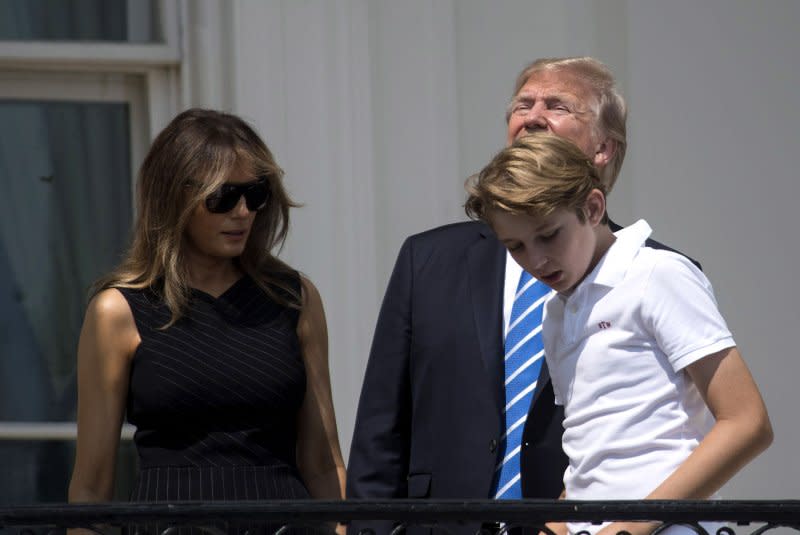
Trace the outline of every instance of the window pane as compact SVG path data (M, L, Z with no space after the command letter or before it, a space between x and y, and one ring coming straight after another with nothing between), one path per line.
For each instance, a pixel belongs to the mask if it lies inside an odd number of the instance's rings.
M1 506L54 502L67 502L67 491L75 453L75 443L71 441L0 441L0 502ZM128 501L136 473L136 453L134 444L130 441L121 442L116 471L115 500Z
M163 42L163 36L158 15L157 0L0 0L0 40L49 41L95 41L140 43Z
M126 246L132 217L131 174L128 103L110 102L65 102L0 99L0 191L4 191L0 219L0 332L0 421L74 421L76 405L76 347L89 285L118 262ZM63 442L0 442L0 503L64 500L72 458Z
M0 99L0 191L4 191L0 222L0 324L6 327L0 332L0 421L54 421L75 419L75 352L88 288L94 280L117 263L126 246L132 215L128 107L127 103L58 102L7 100Z

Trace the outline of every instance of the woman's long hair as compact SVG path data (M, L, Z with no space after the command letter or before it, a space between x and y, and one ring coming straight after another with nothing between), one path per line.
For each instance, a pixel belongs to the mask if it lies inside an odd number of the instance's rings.
M292 281L296 275L295 271L272 254L273 249L282 247L288 231L290 207L298 206L291 201L282 184L283 171L276 163L268 147L247 123L235 115L211 110L194 108L177 115L154 141L140 169L137 186L137 213L132 243L120 265L108 275L94 284L91 295L108 288L117 287L154 290L163 300L171 312L171 319L163 328L172 326L185 312L191 294L183 247L185 229L193 212L207 196L225 182L233 169L246 169L255 177L266 176L269 190L266 206L257 212L243 253L235 260L239 268L250 276L276 302L295 308L300 308L301 297Z

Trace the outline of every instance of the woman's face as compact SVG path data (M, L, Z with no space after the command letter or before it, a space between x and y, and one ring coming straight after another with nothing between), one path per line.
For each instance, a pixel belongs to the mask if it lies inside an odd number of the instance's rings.
M263 206L266 200L266 184L262 184L250 171L240 166L231 172L224 185L213 194L211 201L199 203L190 217L185 233L185 249L188 259L200 261L232 259L241 255L245 248L259 205ZM214 213L218 210L225 210L233 201L233 197L238 197L230 210ZM213 213L209 208L209 204L218 206ZM236 186L248 186L245 190ZM214 196L218 193L223 193L222 197Z

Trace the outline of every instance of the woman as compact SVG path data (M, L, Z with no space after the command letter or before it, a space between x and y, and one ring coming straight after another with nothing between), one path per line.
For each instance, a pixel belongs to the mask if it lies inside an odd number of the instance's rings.
M140 501L343 498L345 471L337 436L327 361L327 329L320 295L312 283L270 253L284 241L288 229L290 201L282 185L282 173L268 148L251 127L235 115L193 108L178 115L156 138L141 168L138 185L138 208L132 247L120 266L96 286L86 313L78 348L78 434L76 460L69 491L70 502L95 502L112 500L115 462L124 413L137 428L135 438L141 468L131 498Z

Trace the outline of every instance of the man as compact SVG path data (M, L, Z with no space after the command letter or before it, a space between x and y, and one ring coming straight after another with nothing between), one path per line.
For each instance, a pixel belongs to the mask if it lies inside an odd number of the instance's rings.
M408 238L401 249L382 304L360 398L348 469L347 497L363 499L410 498L457 499L516 498L558 498L567 461L561 447L563 411L555 405L547 367L543 365L528 387L528 409L516 423L517 447L505 439L512 434L507 416L509 371L504 362L504 338L509 328L512 304L522 271L484 223L466 222L441 227ZM593 58L539 59L524 69L518 78L507 112L507 143L534 131L548 131L572 141L595 163L610 190L623 162L626 145L626 107L607 68ZM448 526L460 532L474 532L476 525ZM387 532L391 525L372 525L378 534ZM517 463L509 475L504 461Z

